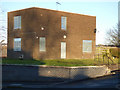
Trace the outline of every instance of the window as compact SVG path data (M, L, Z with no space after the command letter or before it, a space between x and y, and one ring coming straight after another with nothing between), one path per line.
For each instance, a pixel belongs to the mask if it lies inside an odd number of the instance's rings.
M83 52L92 52L92 40L83 40Z
M66 30L67 26L67 17L63 16L61 18L61 29Z
M66 42L61 42L61 59L65 59L66 57Z
M45 42L46 42L45 37L40 37L39 41L40 39L39 43L40 47L40 51L46 51L46 49L45 45L46 47Z
M21 16L14 16L14 29L21 29Z
M21 38L14 38L14 51L21 51Z

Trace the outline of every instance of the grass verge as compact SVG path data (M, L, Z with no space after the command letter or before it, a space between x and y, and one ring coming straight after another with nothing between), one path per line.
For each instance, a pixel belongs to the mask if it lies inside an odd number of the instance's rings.
M79 59L81 60L72 59L62 60L64 59L60 60L25 60L11 59L3 59L2 62L2 64L20 64L35 65L40 65L55 66L94 66L95 64L95 63L93 59Z
M32 65L40 65L55 66L94 66L103 64L103 61L101 60L87 59L67 59L53 60L25 60L11 59L3 59L2 62L2 64L17 64ZM104 62L104 64L107 64L107 62Z

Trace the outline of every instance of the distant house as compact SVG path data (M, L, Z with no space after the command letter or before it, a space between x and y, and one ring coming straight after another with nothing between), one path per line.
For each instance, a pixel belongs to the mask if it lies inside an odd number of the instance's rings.
M8 58L19 58L21 57L27 59L80 59L93 58L94 56L95 51L96 35L96 17L94 16L85 15L73 13L66 12L54 10L32 7L33 8L29 8L10 12L8 12L8 49L7 47L8 53Z

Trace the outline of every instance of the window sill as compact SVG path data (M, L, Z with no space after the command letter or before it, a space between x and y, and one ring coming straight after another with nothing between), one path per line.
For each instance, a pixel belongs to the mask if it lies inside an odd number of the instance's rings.
M62 29L60 30L67 31L66 29Z
M21 28L17 28L19 29L12 29L15 30L21 30Z
M47 52L45 51L39 51L42 52Z
M85 53L93 53L91 52L82 52Z

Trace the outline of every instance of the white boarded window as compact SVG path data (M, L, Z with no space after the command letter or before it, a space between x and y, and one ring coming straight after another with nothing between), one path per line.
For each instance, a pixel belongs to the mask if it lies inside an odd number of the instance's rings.
M61 29L66 30L67 28L67 17L63 16L61 18Z
M66 57L66 42L61 42L61 59L65 59Z
M89 52L87 53L92 52L92 40L83 40L83 52Z
M14 51L21 51L21 38L14 38Z
M46 51L46 45L45 41L46 43L45 37L40 37L39 41L40 39L39 43L40 51Z
M14 29L21 29L21 16L14 16Z

